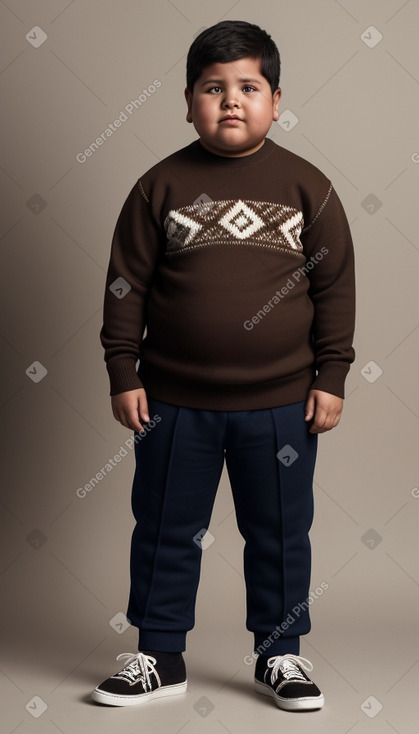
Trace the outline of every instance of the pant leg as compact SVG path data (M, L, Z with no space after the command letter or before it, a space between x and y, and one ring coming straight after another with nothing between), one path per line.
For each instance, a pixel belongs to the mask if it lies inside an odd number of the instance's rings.
M256 651L271 655L299 652L299 636L311 630L307 599L309 592L311 565L311 553L308 533L313 520L313 500L312 483L317 447L317 435L309 433L304 418L304 401L290 405L266 410L235 413L230 413L226 441L226 463L235 504L238 527L245 541L244 557L247 609L246 627L254 633ZM283 460L277 458L278 451Z
M149 649L173 652L185 650L186 632L193 628L195 620L195 603L200 573L202 550L194 538L202 529L208 527L224 461L224 450L222 446L224 414L190 409L172 405L149 398L150 418L157 414L161 419L135 447L136 467L132 490L132 509L137 522L132 536L131 553L131 585L127 616L131 623L140 629L139 649Z

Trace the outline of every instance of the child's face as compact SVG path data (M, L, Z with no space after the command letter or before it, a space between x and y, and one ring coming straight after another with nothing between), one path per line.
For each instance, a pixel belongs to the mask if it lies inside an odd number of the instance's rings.
M273 120L277 120L279 116L278 108L281 92L279 88L273 93L267 80L260 72L260 60L246 57L227 63L215 63L206 67L194 86L193 93L185 88L185 95L188 107L187 121L193 123L204 147L217 155L232 156L242 156L251 154L261 147Z

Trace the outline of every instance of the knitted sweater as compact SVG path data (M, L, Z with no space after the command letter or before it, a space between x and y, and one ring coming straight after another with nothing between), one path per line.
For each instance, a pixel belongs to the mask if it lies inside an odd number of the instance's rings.
M344 397L344 381L355 355L352 345L354 326L354 255L350 231L343 207L329 179L317 167L266 138L262 147L253 154L236 158L219 156L207 151L197 140L154 165L134 185L123 206L114 231L104 299L104 318L100 336L111 386L110 395L142 387L149 396L175 405L212 410L246 410L276 407L306 399L310 387Z

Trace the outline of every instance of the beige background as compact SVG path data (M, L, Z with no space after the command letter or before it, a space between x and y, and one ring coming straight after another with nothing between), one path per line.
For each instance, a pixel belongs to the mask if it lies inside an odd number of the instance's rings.
M419 668L418 619L419 589L417 527L419 512L417 455L419 407L418 375L418 278L419 76L417 34L419 14L418 0L252 0L197 2L190 0L72 0L9 0L0 3L2 126L1 178L3 211L0 229L4 302L0 325L2 345L2 552L0 582L2 598L1 715L3 734L143 731L232 733L262 731L405 734L417 731L416 697ZM348 377L344 417L338 429L321 437L316 474L316 512L312 535L314 558L312 590L325 581L329 589L311 605L313 632L303 641L302 652L315 666L314 677L327 695L324 711L300 716L277 711L272 701L253 693L253 668L242 661L252 649L252 635L246 631L241 537L237 529L227 477L223 475L210 528L215 540L204 553L195 627L187 638L188 694L180 699L149 703L144 709L110 709L89 704L88 693L101 680L117 670L116 654L136 650L136 630L120 628L128 592L128 559L132 521L130 495L134 463L132 451L83 499L76 495L131 435L112 419L102 348L99 342L104 283L112 232L122 204L136 179L154 163L197 137L185 120L185 60L188 47L200 29L226 18L256 22L271 33L282 54L281 111L291 110L299 122L287 128L290 112L271 128L272 139L310 160L331 178L346 208L355 241L358 294L356 360ZM162 84L83 164L76 159L154 79ZM48 372L38 383L31 378L40 375L39 361Z

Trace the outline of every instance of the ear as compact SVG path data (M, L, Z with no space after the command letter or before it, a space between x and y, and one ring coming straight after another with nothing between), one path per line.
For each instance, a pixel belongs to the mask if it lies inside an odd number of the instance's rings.
M279 103L281 96L282 93L281 88L278 87L273 94L272 102L273 108L273 120L278 120L279 116Z
M185 88L184 92L186 101L187 103L188 111L187 109L186 121L190 123L192 123L193 122L192 117L192 102L193 96L191 91L187 88Z

